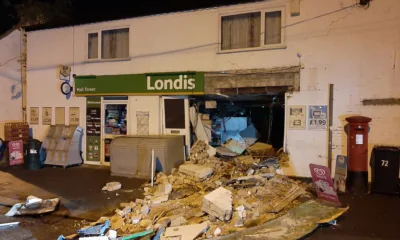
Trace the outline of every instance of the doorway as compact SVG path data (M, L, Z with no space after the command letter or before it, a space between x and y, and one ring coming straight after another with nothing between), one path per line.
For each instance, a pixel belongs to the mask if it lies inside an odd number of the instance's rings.
M127 98L119 99L109 99L105 97L102 103L102 134L101 132L102 140L101 138L102 145L101 164L106 165L110 165L110 145L112 141L115 137L127 135L127 124L129 123L127 111L128 107L128 103Z
M189 101L188 97L184 96L179 97L176 96L172 97L161 97L161 105L162 127L162 134L169 135L181 135L184 137L185 147L184 152L185 150L186 157L188 157L190 153L190 134L189 111Z

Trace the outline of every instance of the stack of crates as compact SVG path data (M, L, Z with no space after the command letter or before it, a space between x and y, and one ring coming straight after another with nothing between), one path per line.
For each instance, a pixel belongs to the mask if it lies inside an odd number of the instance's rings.
M5 141L7 142L21 140L25 143L29 140L29 124L25 122L18 122L14 123L6 123L4 129Z

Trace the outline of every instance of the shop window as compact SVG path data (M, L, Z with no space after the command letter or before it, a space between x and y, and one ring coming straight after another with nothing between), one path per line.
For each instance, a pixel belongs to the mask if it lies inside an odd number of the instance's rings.
M165 128L170 129L185 129L185 106L184 104L185 100L183 99L164 99L165 119Z
M94 32L88 34L88 49L87 60L95 60L100 58L105 60L112 59L124 59L129 58L129 28L123 28L121 29L116 29L106 30Z
M283 20L284 12L282 8L278 10L272 10L238 14L225 16L221 16L221 29L220 33L221 45L220 49L222 52L227 51L233 51L251 49L276 48L283 47Z
M104 129L105 134L114 135L126 135L127 133L127 105L125 104L109 104L105 105L105 131Z
M281 15L281 11L275 11L273 12L266 12L265 15L265 39L264 43L265 45L276 44L280 44L281 42L281 21L282 23Z

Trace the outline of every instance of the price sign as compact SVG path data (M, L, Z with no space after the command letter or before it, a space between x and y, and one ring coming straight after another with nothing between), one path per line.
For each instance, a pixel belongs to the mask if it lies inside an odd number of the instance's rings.
M308 129L311 130L326 130L327 128L327 106L325 105L312 105L314 106L309 106L308 113Z
M69 110L69 124L72 125L79 125L80 120L79 115L80 117L79 108L80 107L70 107Z

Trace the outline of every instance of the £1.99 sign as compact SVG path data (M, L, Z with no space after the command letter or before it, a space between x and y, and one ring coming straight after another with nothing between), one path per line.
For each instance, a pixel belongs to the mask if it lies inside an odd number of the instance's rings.
M308 113L308 129L311 130L326 130L327 128L327 106L325 105L312 105L314 106L309 106Z

